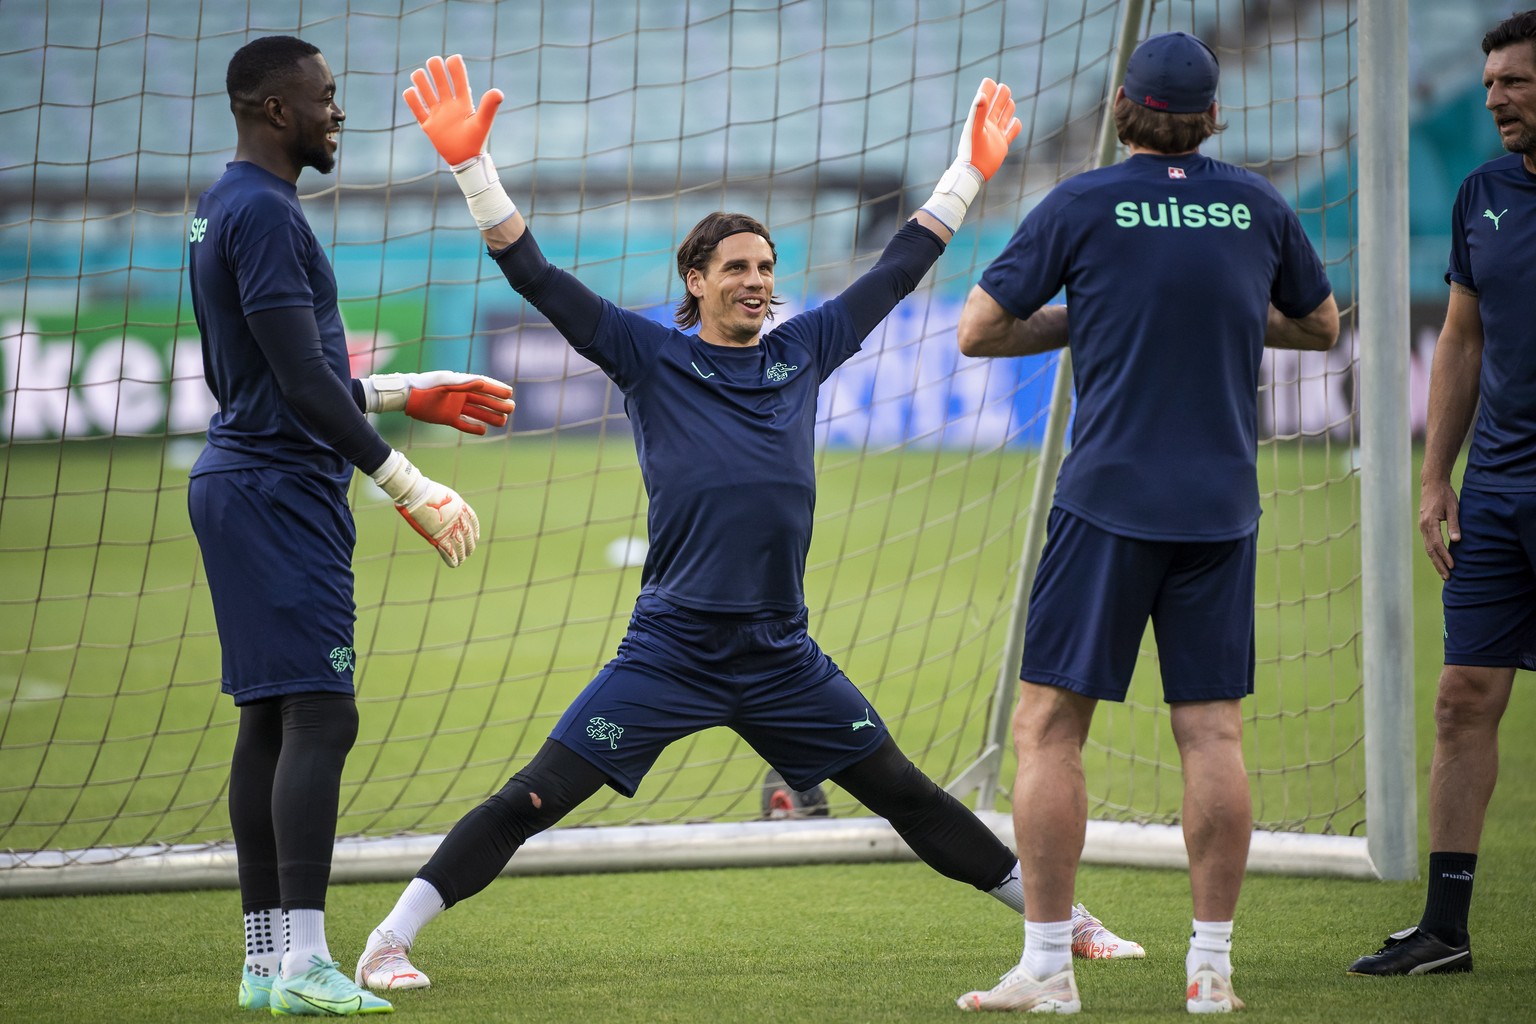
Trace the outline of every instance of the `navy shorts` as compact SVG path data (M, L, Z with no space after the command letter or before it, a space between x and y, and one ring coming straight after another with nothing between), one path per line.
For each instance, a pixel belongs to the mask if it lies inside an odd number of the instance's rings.
M641 594L615 658L606 665L565 712L550 736L606 772L614 789L631 797L664 748L674 741L713 726L727 726L736 732L795 789L806 790L873 753L885 739L886 727L869 702L808 634L806 613L764 621L745 621L684 610L651 594Z
M1448 546L1455 565L1441 593L1444 612L1444 662L1449 665L1536 668L1536 561L1536 492L1519 492L1503 494L1464 488L1460 497L1460 540Z
M191 522L198 540L209 585L222 652L222 688L238 705L290 693L327 692L353 694L355 609L352 564L356 532L344 489L330 481L306 475L272 470L240 469L194 476L190 481L188 499Z
M1104 530L1060 508L1051 509L1048 536L1029 602L1021 676L1027 682L1061 687L1091 698L1116 701L1125 699L1149 617L1153 624L1166 702L1237 699L1253 693L1255 655L1254 622L1256 535L1220 542L1154 541L1124 537Z

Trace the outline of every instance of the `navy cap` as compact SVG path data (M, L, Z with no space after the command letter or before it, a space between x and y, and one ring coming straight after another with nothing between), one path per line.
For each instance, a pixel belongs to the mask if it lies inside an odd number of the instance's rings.
M1133 101L1151 109L1169 113L1195 113L1207 111L1215 99L1219 75L1219 64L1212 50L1197 37L1181 32L1170 32L1149 37L1135 49L1128 61L1124 82L1125 95Z

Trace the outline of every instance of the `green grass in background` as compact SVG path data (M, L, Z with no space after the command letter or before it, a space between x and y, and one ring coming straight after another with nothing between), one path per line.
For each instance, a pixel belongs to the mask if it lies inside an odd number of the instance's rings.
M222 798L236 712L218 691L219 647L185 509L186 462L196 446L109 439L6 448L0 535L0 845L18 849L215 840L228 837ZM362 484L355 495L362 732L346 771L341 833L442 832L530 757L562 710L613 652L638 588L639 570L609 564L608 544L644 532L644 498L628 433L602 437L506 437L473 444L413 443L412 456L429 475L453 482L480 511L485 537L467 565L452 572ZM864 456L832 448L821 453L817 532L806 577L813 632L892 724L905 749L936 779L952 780L977 756L1005 633L1034 453L905 449ZM1250 705L1249 751L1260 818L1280 827L1350 834L1361 827L1355 482L1329 445L1278 444L1264 449L1258 631L1261 689ZM763 764L732 732L711 729L666 751L634 804L606 794L575 814L569 823L755 818ZM1179 784L1154 663L1144 663L1127 708L1105 708L1088 753L1099 816L1166 821L1177 815Z
M185 470L159 445L106 441L7 449L0 528L0 699L0 845L21 848L218 839L226 835L221 797L236 712L218 691L219 649L185 509ZM532 755L561 711L614 651L638 588L639 570L610 565L605 548L615 539L644 534L644 499L629 436L602 439L517 437L462 447L411 449L425 473L453 482L479 510L485 535L474 559L452 572L366 487L356 494L361 736L348 766L342 833L444 829ZM975 458L929 452L831 465L821 508L849 510L828 520L811 575L817 634L841 640L827 645L941 775L964 764L979 742L974 720L995 675L977 668L996 652L1010 565L1014 530L1001 484L1022 482L1026 456L1013 452ZM763 764L732 734L717 730L675 745L648 780L646 818L755 817ZM637 805L599 800L576 823L630 817Z
M952 998L971 987L986 987L1018 957L1018 920L991 900L913 863L503 879L432 925L419 944L420 964L436 981L432 991L397 995L398 1012L420 1020L832 1021L957 1020ZM1536 770L1536 751L1518 739L1536 729L1536 705L1518 692L1504 723L1503 780L1490 813L1472 920L1477 971L1468 977L1357 980L1343 976L1343 965L1419 915L1423 884L1251 877L1239 913L1235 956L1238 990L1260 1018L1293 1021L1501 1021L1527 1018L1536 992L1529 951L1536 947L1536 893L1527 871L1536 858L1536 791L1527 781ZM216 892L0 900L0 956L9 972L0 992L0 1020L89 1022L99 1020L214 1021L255 1019L232 1008L242 942L236 893ZM1187 878L1182 872L1090 867L1080 877L1079 895L1114 927L1148 945L1143 963L1080 965L1078 979L1090 1019L1110 1021L1181 1015L1182 960L1188 928ZM1415 558L1419 793L1422 808L1433 731L1430 711L1439 661L1437 580L1421 555ZM334 888L328 917L333 950L348 971L368 929L389 908L401 886L391 883ZM199 756L213 763L227 756L227 736L202 738ZM399 557L388 570L433 579L424 560ZM362 528L377 553L393 543L373 521ZM1135 693L1150 703L1156 682L1138 678ZM1262 668L1256 707L1273 696ZM365 718L388 709L382 701L365 706ZM1328 557L1326 544L1299 558ZM1307 621L1324 638L1333 626Z

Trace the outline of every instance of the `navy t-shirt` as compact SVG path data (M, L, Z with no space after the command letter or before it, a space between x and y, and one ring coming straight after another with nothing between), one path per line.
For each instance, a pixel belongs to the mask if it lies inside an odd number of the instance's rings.
M818 388L906 294L910 293L944 250L943 241L930 230L909 220L897 231L874 266L831 301L789 319L748 347L722 346L644 318L594 294L571 275L549 264L528 232L510 246L491 253L514 288L548 317L576 351L605 371L623 393L647 493L650 546L642 577L642 591L698 612L756 618L794 614L804 607L803 576L812 533L815 499L814 435Z
M803 580L815 506L814 433L818 386L858 349L861 341L844 301L836 299L786 320L751 347L718 346L605 301L595 337L572 347L601 368L623 391L649 501L648 523L651 545L643 572L643 591L695 610L732 614L798 611L803 605Z
M1536 491L1536 271L1536 177L1525 169L1521 154L1507 154L1474 170L1462 183L1453 210L1452 245L1446 279L1476 290L1483 335L1479 406L1463 484L1479 490Z
M325 357L341 382L350 381L350 368L334 273L298 202L296 186L253 164L241 161L230 163L219 180L200 197L190 230L190 275L194 312L201 336L205 378L219 405L208 426L208 442L191 475L241 468L280 467L323 475L345 487L350 481L353 466L311 432L282 393L276 377L246 323L246 316L268 310L301 306L313 308Z
M1137 154L1116 165L1083 173L1060 184L1027 216L979 285L1015 317L1026 318L1065 287L1077 403L1071 448L1058 477L1055 504L1109 532L1149 540L1221 541L1245 536L1255 529L1260 512L1257 484L1257 392L1268 305L1293 318L1312 313L1332 291L1322 266L1293 211L1270 183L1255 173L1196 154L1177 156Z

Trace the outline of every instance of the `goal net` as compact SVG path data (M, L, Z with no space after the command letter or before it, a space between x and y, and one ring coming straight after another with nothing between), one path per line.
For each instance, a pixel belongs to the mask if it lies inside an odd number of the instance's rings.
M739 208L774 231L786 315L830 298L866 267L952 159L961 111L983 75L1011 83L1025 131L937 267L824 388L818 412L819 501L806 587L813 635L879 708L905 751L931 776L978 802L1005 835L1012 757L1005 731L1036 489L1049 429L1058 359L965 360L953 332L965 294L1029 208L1058 180L1094 165L1121 31L1195 30L1221 57L1224 133L1206 151L1265 173L1298 206L1345 306L1356 279L1354 5L1193 0L1128 6L1114 0L796 0L498 4L478 1L200 4L195 0L16 0L0 12L0 599L0 892L46 889L78 867L140 865L196 854L231 882L226 788L237 712L219 690L220 656L207 587L186 513L187 473L211 411L184 271L189 212L232 155L234 133L222 82L229 55L260 34L298 33L326 53L347 115L336 173L302 175L299 195L336 269L354 374L443 367L486 372L517 386L514 426L480 440L390 416L376 425L428 474L457 488L481 515L482 545L466 566L449 573L361 476L355 488L359 739L346 767L339 830L344 846L407 837L396 873L528 760L569 702L613 653L638 591L647 506L618 393L508 288L486 256L457 191L399 97L410 70L435 53L463 53L473 78L507 93L490 144L504 181L552 260L613 300L665 320L680 294L672 255L704 212ZM1353 331L1333 353L1270 357L1263 379L1257 695L1245 703L1245 747L1261 829L1319 839L1361 836L1365 820L1360 487ZM734 733L713 729L670 747L632 801L606 791L571 815L551 842L591 835L622 863L642 863L640 836L711 835L764 847L808 822L762 823L764 764ZM1093 817L1133 829L1177 824L1181 782L1149 639L1127 703L1101 707L1086 755ZM832 822L868 813L828 786ZM161 871L168 886L210 876Z

